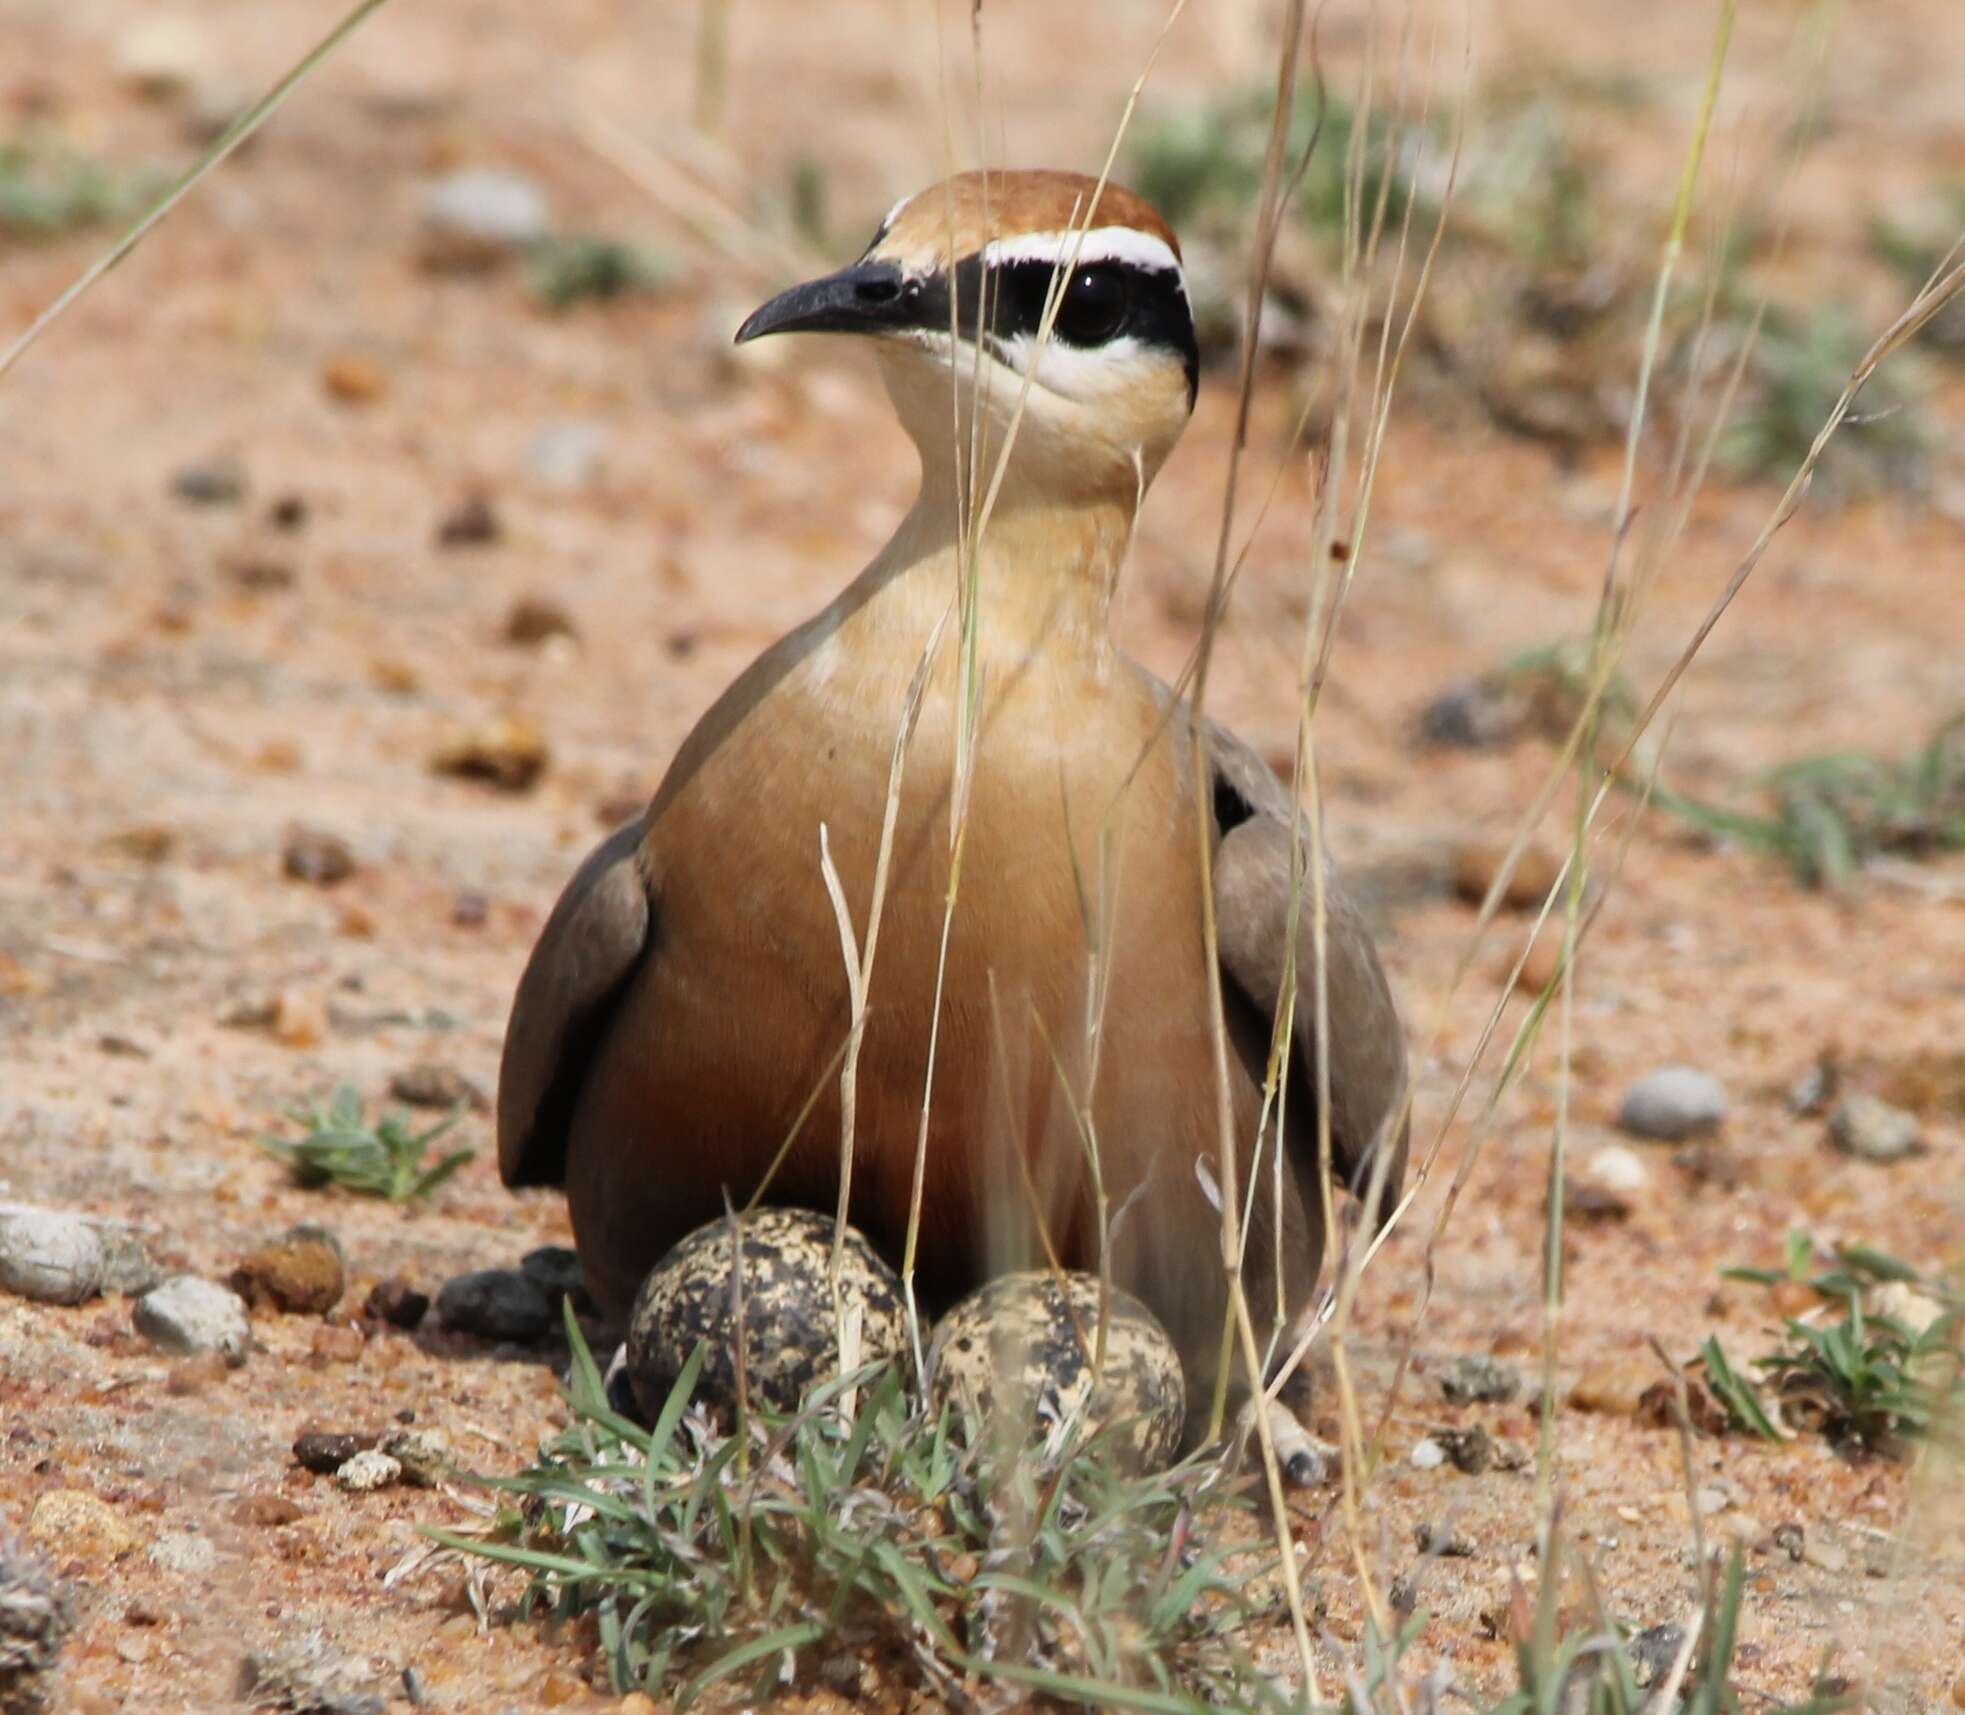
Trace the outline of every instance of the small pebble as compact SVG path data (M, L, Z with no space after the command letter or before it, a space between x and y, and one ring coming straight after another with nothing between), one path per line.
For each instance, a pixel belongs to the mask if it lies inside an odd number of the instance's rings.
M345 1271L340 1249L330 1233L315 1225L298 1226L248 1255L233 1273L232 1285L250 1305L269 1303L287 1313L325 1315L339 1303L345 1287Z
M152 1254L143 1235L136 1227L120 1222L94 1222L103 1250L103 1261L100 1276L100 1290L136 1298L167 1278L167 1271Z
M446 1328L489 1339L528 1343L543 1337L556 1320L546 1294L520 1270L495 1269L472 1272L448 1280L439 1291L436 1301L437 1314Z
M267 521L273 528L285 532L297 531L306 525L309 513L308 504L304 496L292 492L277 497L268 509Z
M1843 1097L1829 1117L1829 1135L1835 1149L1858 1159L1881 1163L1892 1162L1921 1152L1924 1143L1917 1117L1863 1091L1853 1091Z
M292 1444L293 1459L305 1469L316 1474L333 1474L359 1453L373 1449L380 1438L371 1434L310 1429L302 1432Z
M1650 1141L1678 1142L1715 1133L1727 1116L1728 1104L1724 1089L1716 1078L1694 1067L1677 1065L1660 1068L1639 1079L1626 1090L1620 1107L1619 1124L1628 1134Z
M1501 895L1501 907L1514 910L1539 909L1562 873L1561 861L1546 847L1532 841L1524 850ZM1469 904L1480 905L1500 873L1510 849L1510 843L1478 839L1465 842L1454 852L1452 873L1454 893Z
M391 1098L415 1107L438 1109L470 1108L475 1111L483 1111L489 1105L483 1091L454 1067L436 1062L421 1062L403 1069L392 1076L389 1087Z
M1888 1318L1906 1329L1914 1338L1922 1336L1947 1315L1946 1306L1937 1298L1904 1281L1889 1281L1876 1286L1866 1295L1865 1310L1868 1315Z
M36 1501L28 1521L28 1535L50 1555L63 1559L109 1560L142 1546L143 1538L127 1525L109 1505L88 1490L57 1489L43 1493Z
M663 1707L645 1692L635 1691L626 1695L617 1706L617 1715L662 1715Z
M552 233L550 206L544 191L532 180L504 169L479 167L455 170L430 184L423 193L419 257L424 267L439 271L472 271L486 269L546 239Z
M1608 1145L1591 1151L1582 1164L1582 1175L1586 1181L1608 1191L1627 1194L1644 1191L1651 1182L1651 1170L1636 1152L1619 1145Z
M331 398L341 403L360 406L376 402L388 392L388 374L375 359L359 353L344 353L331 358L321 369L321 384Z
M64 1305L79 1304L99 1291L104 1263L103 1243L95 1226L82 1217L62 1211L20 1208L0 1214L0 1288L36 1302Z
M570 616L560 604L548 598L522 596L509 610L503 632L505 642L520 646L534 646L556 637L575 638L578 634Z
M516 716L501 716L471 728L457 730L446 737L431 757L431 768L435 773L486 782L499 790L516 793L529 790L545 771L550 755L544 736L531 722Z
M238 1362L243 1362L252 1336L244 1302L230 1289L194 1275L182 1274L157 1286L136 1300L131 1317L136 1330L163 1351L183 1355L215 1350Z
M1445 1398L1456 1403L1505 1403L1517 1396L1521 1383L1519 1374L1512 1366L1486 1355L1472 1354L1457 1357L1440 1376L1440 1385Z
M1416 1443L1410 1451L1410 1462L1415 1469L1424 1470L1436 1469L1447 1463L1447 1453L1438 1440L1429 1436Z
M451 1468L450 1451L442 1439L430 1431L398 1433L382 1443L381 1451L399 1465L403 1480L412 1486L435 1488Z
M481 546L495 542L502 536L502 526L488 498L480 494L468 496L441 518L436 533L436 545L441 548Z
M260 1492L241 1496L229 1511L234 1522L259 1528L281 1528L305 1516L305 1510L288 1497L275 1493Z
M1466 1474L1480 1474L1496 1462L1496 1443L1484 1428L1476 1425L1466 1429L1439 1429L1432 1431L1429 1438L1438 1442L1455 1468Z
M246 496L248 486L244 465L235 457L220 456L182 467L172 475L170 486L172 494L186 504L208 506L237 504Z
M1459 1558L1471 1557L1476 1551L1474 1543L1467 1537L1448 1525L1437 1523L1421 1523L1415 1530L1416 1545L1420 1553L1438 1557Z
M1455 682L1441 691L1421 712L1418 725L1422 742L1430 745L1469 749L1495 748L1513 743L1524 732L1530 711L1528 700L1517 692L1483 677Z
M378 1450L371 1449L353 1455L335 1471L335 1481L340 1488L351 1493L371 1492L394 1485L403 1476L403 1468L398 1460Z
M375 1284L364 1303L364 1314L405 1330L416 1328L427 1312L431 1303L428 1295L417 1290L400 1276L393 1276Z
M296 826L287 830L282 848L282 869L288 878L323 887L331 887L345 880L354 873L356 865L353 854L347 843L337 835L316 828Z

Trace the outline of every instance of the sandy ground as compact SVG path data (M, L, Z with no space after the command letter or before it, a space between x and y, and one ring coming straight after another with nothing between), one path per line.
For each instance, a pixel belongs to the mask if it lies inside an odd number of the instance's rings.
M502 1192L483 1114L459 1128L478 1159L420 1210L295 1189L252 1140L295 1101L437 1061L490 1090L512 983L559 885L606 822L651 788L692 720L733 673L863 564L910 495L912 464L864 359L833 347L730 356L728 331L797 261L735 227L706 243L677 218L689 175L624 176L592 146L597 121L675 148L690 98L690 33L676 9L454 3L390 10L0 389L0 1196L140 1221L167 1259L222 1279L250 1247L298 1220L326 1221L349 1253L351 1308L384 1275L437 1283L569 1235L557 1195ZM385 1689L413 1664L440 1708L598 1707L580 1642L502 1623L483 1635L443 1579L381 1584L423 1525L465 1516L440 1492L345 1496L287 1453L302 1427L436 1426L480 1469L514 1469L561 1416L551 1353L257 1312L258 1356L233 1373L161 1359L114 1298L63 1311L0 1297L0 1517L18 1531L47 1490L90 1490L134 1533L121 1553L55 1550L83 1597L59 1709L205 1709L227 1700L243 1655L321 1637ZM1954 859L1839 900L1799 891L1757 858L1702 849L1653 817L1586 952L1575 1012L1571 1150L1610 1145L1622 1087L1669 1060L1704 1066L1732 1093L1721 1172L1652 1145L1628 1216L1572 1228L1561 1376L1616 1402L1717 1330L1737 1354L1762 1348L1769 1305L1718 1270L1775 1258L1790 1227L1955 1263L1965 1227L1965 1111L1934 1098L1921 1113L1930 1153L1895 1167L1844 1160L1783 1093L1827 1045L1904 1077L1965 1046L1965 870ZM1474 919L1443 883L1456 840L1511 829L1552 763L1540 743L1475 754L1418 749L1412 721L1443 683L1588 624L1617 487L1614 449L1563 469L1541 449L1411 411L1396 426L1320 732L1335 843L1374 899L1421 1058L1419 1135L1434 1135L1520 931L1504 923L1453 989ZM1929 506L1878 499L1791 525L1685 684L1671 766L1680 784L1720 794L1783 758L1851 744L1904 750L1965 697L1957 461L1941 454ZM1752 1544L1742 1682L1757 1693L1799 1696L1823 1661L1889 1683L1903 1708L1941 1704L1965 1658L1965 1513L1898 1463L1843 1461L1821 1444L1700 1440L1693 1479L1710 1533ZM1438 1274L1368 1512L1387 1576L1408 1570L1415 1525L1450 1518L1476 1552L1431 1570L1415 1666L1443 1659L1470 1689L1504 1684L1509 1650L1491 1625L1534 1530L1529 1477L1414 1470L1406 1455L1429 1426L1473 1422L1527 1443L1523 1408L1446 1406L1433 1378L1455 1353L1535 1362L1543 1180L1558 1092L1552 1039L1497 1113L1434 1258ZM777 193L800 155L825 163L838 255L944 160L926 15L914 8L833 9L820 40L802 7L735 6L726 122L737 183ZM1955 100L1965 44L1941 5L1896 4L1846 19L1828 76L1830 126L1798 185L1797 257L1852 292L1863 210L1965 164ZM513 166L549 188L560 224L643 236L682 269L664 294L552 318L510 272L434 279L413 265L419 184L461 162ZM1620 1411L1562 1412L1565 1509L1619 1613L1644 1626L1681 1618L1696 1588L1677 1439ZM990 17L990 127L1016 161L1093 165L1160 12L1117 4ZM1618 67L1653 92L1617 125L1621 166L1662 183L1694 104L1711 25L1700 5L1482 7L1483 68ZM117 69L145 6L15 2L0 25L0 129L48 113L116 160L183 161L183 102L140 102ZM1232 389L1217 375L1148 508L1119 620L1128 647L1168 674L1190 648L1212 548ZM1308 503L1298 460L1258 541L1222 654L1216 709L1273 752L1288 750ZM1773 505L1771 492L1710 492L1643 616L1629 671L1655 684ZM1425 1241L1470 1133L1463 1120L1373 1277L1354 1340L1379 1381L1419 1306ZM202 78L250 90L278 70L332 8L190 5ZM537 724L553 760L528 793L433 777L427 764L451 727L509 714ZM1721 150L1746 149L1785 83L1796 7L1762 6L1744 20ZM1260 63L1262 16L1194 11L1156 88L1171 98ZM0 330L20 327L96 250L91 236L0 249ZM543 428L598 424L606 452L575 488L542 481L527 451ZM330 890L285 879L279 854L296 823L345 839L356 873ZM225 453L249 474L244 504L190 509L170 495L173 472ZM1334 1523L1316 1560L1334 1652L1358 1638L1358 1604ZM531 649L501 640L519 598L551 597L578 633ZM488 496L503 530L483 546L439 548L438 524L471 494ZM1254 470L1283 456L1281 389L1259 410ZM1354 7L1328 27L1334 64L1356 63ZM1819 1546L1798 1564L1767 1541L1789 1522ZM373 394L337 398L328 378L369 365ZM277 997L276 1029L221 1022ZM305 503L298 531L265 521L285 495Z

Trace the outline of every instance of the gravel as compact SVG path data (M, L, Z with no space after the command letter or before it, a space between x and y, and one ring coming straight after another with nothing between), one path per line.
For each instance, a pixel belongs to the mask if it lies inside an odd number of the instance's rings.
M302 1432L293 1443L292 1450L296 1462L310 1472L324 1475L333 1474L357 1455L375 1448L378 1437L370 1434L310 1429Z
M1624 1094L1618 1122L1628 1134L1649 1141L1678 1142L1715 1133L1726 1118L1729 1104L1722 1084L1710 1074L1690 1066L1677 1065L1660 1068L1635 1081Z
M143 1294L133 1307L134 1328L161 1350L179 1355L218 1350L232 1361L243 1362L252 1336L245 1303L230 1289L195 1275L181 1274Z
M1445 1398L1456 1403L1507 1403L1520 1392L1521 1377L1514 1367L1488 1356L1475 1354L1455 1358L1440 1376L1440 1385Z
M375 1449L354 1454L335 1471L335 1481L340 1488L351 1493L366 1493L392 1486L402 1478L405 1467L394 1457Z

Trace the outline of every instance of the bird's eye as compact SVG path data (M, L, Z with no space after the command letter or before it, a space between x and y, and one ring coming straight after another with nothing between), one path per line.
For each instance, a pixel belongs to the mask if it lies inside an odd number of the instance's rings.
M1097 346L1112 338L1126 321L1131 295L1128 279L1122 270L1107 264L1081 267L1073 275L1063 295L1054 323L1057 335L1075 346Z

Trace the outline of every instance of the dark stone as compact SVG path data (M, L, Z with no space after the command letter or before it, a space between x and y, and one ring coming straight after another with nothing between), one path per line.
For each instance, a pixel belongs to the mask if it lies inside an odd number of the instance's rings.
M488 1339L527 1343L541 1339L554 1324L553 1309L544 1292L520 1270L495 1269L474 1272L452 1278L441 1287L436 1300L437 1314L446 1328Z
M420 1323L430 1307L430 1297L399 1276L392 1276L377 1283L369 1293L363 1307L365 1315L405 1330L413 1329Z
M376 1448L379 1437L368 1433L306 1430L292 1444L293 1455L297 1463L310 1472L331 1476L345 1463L359 1453Z
M590 1313L593 1305L586 1288L578 1254L568 1247L545 1246L527 1253L521 1260L521 1272L546 1295L557 1316L563 1300L571 1296L576 1312Z

